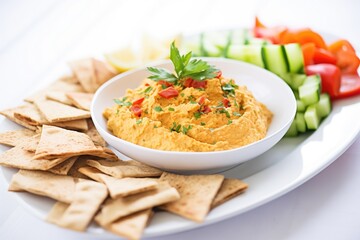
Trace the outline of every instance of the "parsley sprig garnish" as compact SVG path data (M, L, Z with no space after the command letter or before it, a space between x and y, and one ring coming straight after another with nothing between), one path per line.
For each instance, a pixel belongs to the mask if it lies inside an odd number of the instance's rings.
M207 62L200 59L191 59L192 55L192 52L188 52L188 53L184 55L180 55L178 48L176 48L173 41L170 48L170 59L174 65L175 73L174 74L163 68L149 67L147 68L151 74L148 78L157 82L161 80L166 81L172 83L177 83L182 80L187 78L191 78L197 81L205 81L203 80L214 78L219 70L213 66L208 64Z

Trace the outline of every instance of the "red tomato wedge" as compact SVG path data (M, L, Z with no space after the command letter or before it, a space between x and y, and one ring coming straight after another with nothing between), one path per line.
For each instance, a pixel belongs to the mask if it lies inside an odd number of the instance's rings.
M201 105L203 105L205 103L206 97L205 96L201 96L199 99L198 103Z
M185 88L186 87L201 88L206 88L207 83L206 79L205 81L197 81L190 78L187 78L184 82L183 84Z
M340 70L336 65L328 64L322 63L324 64L309 65L305 67L306 74L309 75L313 75L318 74L321 76L322 92L325 92L329 94L331 98L334 98L338 96L340 91L341 79L341 74Z
M336 97L336 99L340 99L350 97L357 95L360 95L360 79L359 75L355 74L343 74L341 78L341 85L339 94Z
M326 50L321 48L316 48L314 52L313 60L314 64L324 63L328 63L331 64L336 65L337 59L335 55L329 51Z
M201 112L205 114L206 114L211 112L211 108L207 105L204 105L202 111Z
M170 86L172 87L169 87L163 90L158 93L161 97L168 99L170 98L177 97L179 94L178 89L177 91L174 87Z
M230 103L229 99L225 98L222 100L222 102L223 104L225 108L226 108L230 107Z

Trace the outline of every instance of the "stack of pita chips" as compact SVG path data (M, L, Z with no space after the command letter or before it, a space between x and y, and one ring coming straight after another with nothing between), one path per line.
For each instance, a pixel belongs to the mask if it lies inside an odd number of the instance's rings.
M210 210L246 190L248 185L237 179L226 179L221 175L195 175L187 176L168 173L133 160L122 161L108 148L91 121L89 109L92 95L100 85L114 76L115 72L104 63L94 59L86 59L70 63L74 76L61 78L45 89L25 99L26 103L21 106L1 111L2 115L24 127L22 129L0 133L0 143L12 148L0 154L0 166L20 169L12 178L8 191L25 191L52 199L56 201L46 220L56 225L78 231L85 231L89 225L93 221L110 232L129 239L140 239L155 210L165 210L196 222L203 222Z

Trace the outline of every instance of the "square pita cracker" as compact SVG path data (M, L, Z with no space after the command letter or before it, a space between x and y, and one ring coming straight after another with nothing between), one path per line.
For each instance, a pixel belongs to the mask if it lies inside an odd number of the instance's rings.
M70 93L66 93L66 97L67 97L69 102L78 108L81 109L85 110L90 111L90 107L94 94L90 93L68 92Z
M66 156L68 157L81 155L86 154L93 152L98 152L99 150L94 144L90 138L90 137L83 133L52 126L44 125L42 129L40 141L37 147L35 154L35 158L40 159L38 158L52 159L58 157L62 157Z
M78 157L76 156L74 157L72 157L61 163L49 169L48 171L55 174L62 175L67 175L69 171L74 164Z
M125 197L131 195L150 190L155 189L158 184L158 181L148 178L122 178L120 179L109 176L103 173L95 168L91 167L83 167L79 169L80 172L94 180L105 184L109 191L111 198Z
M56 200L66 203L71 203L74 199L75 187L77 179L67 176L63 176L47 172L41 171L20 170L15 174L14 174L10 182L9 191L26 191L38 195L49 197Z
M49 100L43 100L41 101L35 101L35 105L37 106L40 111L50 123L59 122L69 121L72 120L85 119L90 118L90 112L88 111L83 110L70 106L55 101Z
M0 154L0 166L23 169L34 170L47 170L67 160L69 158L65 157L60 157L52 160L42 159L34 159L34 153L23 149L21 145L17 145L17 146L10 149Z
M141 211L136 213L120 219L108 225L104 226L105 229L121 237L124 237L131 240L135 240L140 239L145 228L148 224L150 220L153 215L153 211L150 209L146 209L148 210Z
M90 222L102 203L106 198L108 194L107 190L105 185L97 182L85 180L80 180L76 183L75 190L73 200L65 210L66 205L55 205L55 209L50 212L50 216L47 218L54 222L58 225L66 228L78 231L85 231ZM54 220L54 216L59 217Z
M105 226L123 217L130 215L134 213L167 203L178 200L180 196L176 189L171 186L165 182L160 182L154 190L147 191L126 197L122 197L115 199L111 199L107 200L101 209L101 211L96 215L95 220L100 226Z
M225 179L222 184L211 205L211 208L214 208L231 199L237 196L242 193L248 188L247 184L238 179Z
M203 222L205 218L210 210L211 205L224 179L224 175L181 175L164 172L159 180L168 182L172 186L178 190L181 197L179 200L161 206L161 210L162 209L166 210L184 217L197 222Z
M53 91L74 92L84 92L84 90L80 84L79 83L76 77L72 76L64 76L55 81L48 86L44 88L25 98L24 100L31 103L36 102L34 101L44 100L46 99L46 95L49 91Z
M24 127L33 131L35 131L37 130L37 126L31 125L26 122L22 121L24 120L19 120L19 119L14 117L14 112L16 108L9 108L11 109L7 109L0 111L0 114L4 116L10 120Z
M72 106L73 105L69 98L67 97L66 92L62 91L49 91L47 92L46 93L46 99L55 101L68 105Z
M9 131L2 133L0 133L0 144L3 144L9 146L15 146L19 144L27 141L33 136L36 134L35 132L27 129L19 129L17 130Z
M162 171L158 169L149 166L133 160L127 161L118 161L112 162L100 160L99 161L89 160L88 160L87 163L90 166L96 168L101 171L116 178L133 177L159 177L162 173Z

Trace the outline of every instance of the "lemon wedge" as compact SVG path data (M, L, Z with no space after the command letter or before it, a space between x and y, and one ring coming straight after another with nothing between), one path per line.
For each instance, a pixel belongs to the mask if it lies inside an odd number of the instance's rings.
M109 53L108 53L104 55L106 59L109 63L110 64L120 72L122 72L135 68L139 67L143 65L143 62L141 56L137 53L134 50L131 46L128 46L113 52Z

